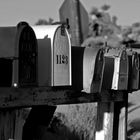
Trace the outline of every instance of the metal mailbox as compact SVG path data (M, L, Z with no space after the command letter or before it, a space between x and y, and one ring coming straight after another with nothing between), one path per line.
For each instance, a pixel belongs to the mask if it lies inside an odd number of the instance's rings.
M139 66L140 68L139 64L140 66L139 61L139 57L137 52L131 50L127 50L128 57L129 63L129 74L128 85L128 89L129 91L138 90L139 88Z
M131 47L133 52L137 52L138 57L139 61L138 59L139 62L138 66L140 67L140 44L132 44ZM138 68L139 72L138 73L139 77L136 78L139 78L139 88L137 89L140 89L140 68Z
M0 63L1 67L0 72L1 76L0 81L0 86L13 86L17 87L28 86L33 86L37 85L37 42L36 37L33 30L32 29L26 22L21 22L15 27L0 27Z
M67 30L65 27L65 26L58 24L60 25L56 25L38 26L33 26L33 29L36 35L38 42L38 81L39 86L67 86L71 85L71 47L70 38Z
M87 93L97 93L101 91L102 83L102 79L104 67L104 54L102 49L95 47L96 48L82 47L72 47L72 85L74 89L78 90L82 90L86 92Z
M127 52L125 50L119 49L109 49L108 52L105 53L105 64L103 78L102 90L111 90L109 89L116 90L127 90L128 84L128 70L129 68Z

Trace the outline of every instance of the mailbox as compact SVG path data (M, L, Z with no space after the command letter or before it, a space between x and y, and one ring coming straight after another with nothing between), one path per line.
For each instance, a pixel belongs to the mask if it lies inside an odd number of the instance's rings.
M111 90L109 89L116 90L127 90L128 82L128 57L126 51L121 49L109 49L105 54L105 64L103 78L102 90Z
M65 27L65 26L58 24L60 25L54 25L38 26L34 26L32 27L36 35L38 43L38 82L39 86L70 86L71 84L71 48L70 37L66 28Z
M30 26L25 22L21 22L15 27L0 27L0 65L1 67L0 72L1 76L0 80L0 84L1 88L3 86L9 87L12 86L18 87L29 86L33 86L37 85L37 41L34 32Z
M87 47L72 47L72 87L77 90L82 90L87 93L97 93L101 91L102 83L102 79L104 67L104 55L103 50L98 47L91 48Z
M139 57L137 52L131 50L127 50L128 57L129 63L129 73L128 86L128 90L133 91L134 90L138 90L139 88L139 66L140 68L139 63Z
M138 59L139 63L138 65L140 68L140 51L139 47L140 49L140 44L132 44L131 47L132 47L132 51L137 52L138 57L139 61ZM140 88L140 69L138 67L139 72L138 73L139 76L136 78L139 78L139 90Z

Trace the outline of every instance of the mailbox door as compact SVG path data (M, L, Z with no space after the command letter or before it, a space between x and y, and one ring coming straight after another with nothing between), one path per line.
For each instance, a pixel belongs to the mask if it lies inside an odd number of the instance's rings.
M91 87L91 92L94 93L101 92L102 83L103 79L104 65L105 64L104 61L105 63L104 59L104 55L103 50L99 50L95 61L95 67L94 74Z
M126 51L123 51L119 54L121 55L117 58L116 59L115 65L115 69L117 69L116 74L116 76L117 74L116 79L114 78L113 80L116 80L116 84L114 84L112 85L112 89L117 90L127 90L128 84L128 57Z
M131 82L132 80L131 85L131 86L133 90L137 90L139 87L139 58L137 53L136 53L132 55L132 69Z
M133 51L129 51L127 52L128 54L129 67L129 71L128 84L128 90L132 91L135 90L139 89L139 57L137 52Z
M84 54L83 65L83 90L88 93L97 93L101 91L102 80L103 66L103 52L98 48L85 48Z
M137 52L138 56L139 62L138 66L140 67L140 51L139 47L140 45L138 44L133 44L132 47L134 48L133 51ZM139 77L138 76L139 79L138 81L139 81L138 84L139 82L139 90L140 88L140 73L140 68L138 69L139 71L138 73Z
M95 63L97 55L97 49L95 52L93 48L85 48L83 62L83 89L85 92L90 93L91 91L91 85L94 73L95 67Z
M132 84L131 86L132 80L131 82L132 74L132 68L133 70L132 65L132 52L128 51L128 57L129 67L128 76L129 74L128 79L128 90L131 91L132 89Z
M126 51L118 49L112 49L108 51L105 55L105 65L103 80L103 89L107 89L120 90L125 90L127 89L128 79L128 58L126 52Z
M140 88L140 68L139 70L139 90ZM138 53L139 63L139 68L140 66L140 53Z
M110 90L112 88L112 84L114 71L114 58L112 57L105 56L105 62L103 75L102 90Z
M18 69L18 78L19 86L32 86L37 85L37 44L35 35L31 27L27 26L22 30L22 31L20 35L18 47L19 48L18 52L19 56Z
M56 31L54 36L53 45L54 46L53 49L53 85L56 86L67 86L71 85L71 49L70 40L68 35L68 31L67 33L66 29L61 29L64 27L58 27Z
M112 86L111 89L116 90L118 90L119 77L120 69L120 59L121 58L118 57L114 58L114 70L112 82Z

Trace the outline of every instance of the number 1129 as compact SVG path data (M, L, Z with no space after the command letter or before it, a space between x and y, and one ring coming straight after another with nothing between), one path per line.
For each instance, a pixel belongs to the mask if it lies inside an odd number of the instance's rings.
M57 58L56 63L57 64L68 64L68 56L64 55L56 55L56 60Z

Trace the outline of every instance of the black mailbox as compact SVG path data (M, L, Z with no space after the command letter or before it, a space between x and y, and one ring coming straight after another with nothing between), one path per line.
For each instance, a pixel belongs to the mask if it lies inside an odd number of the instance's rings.
M0 57L1 71L0 86L9 86L19 87L28 86L33 86L37 85L37 42L36 37L33 30L32 29L26 22L21 22L15 27L0 27Z
M101 91L102 83L102 79L104 67L104 56L103 49L102 49L98 47L91 48L87 47L72 47L72 85L74 89L78 90L82 90L87 93L98 93Z
M139 61L139 57L137 52L132 50L132 49L128 50L127 51L128 56L129 60L128 58L129 62L129 73L128 86L128 90L131 91L138 90L139 88L139 66L140 68L139 64L140 66Z

